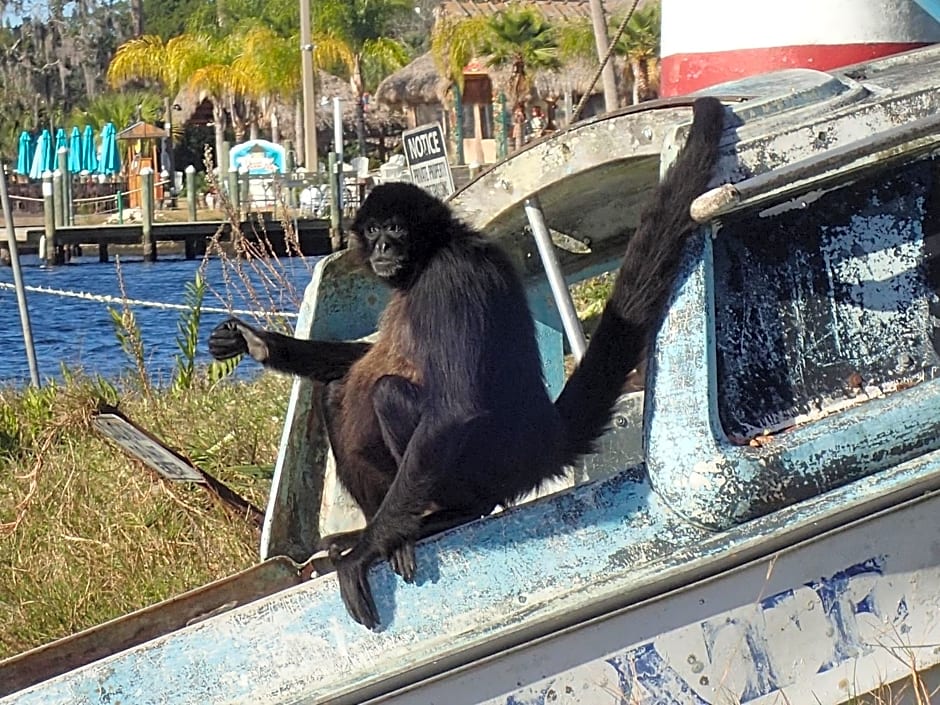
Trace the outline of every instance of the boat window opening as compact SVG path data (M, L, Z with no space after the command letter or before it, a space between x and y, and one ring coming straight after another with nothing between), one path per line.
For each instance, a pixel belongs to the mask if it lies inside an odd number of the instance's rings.
M934 259L940 250L940 199L937 160L927 158L899 167L887 167L840 188L829 190L816 199L797 199L727 217L714 243L715 336L718 408L723 429L733 441L745 443L938 376L938 348L940 340L937 294L938 271Z

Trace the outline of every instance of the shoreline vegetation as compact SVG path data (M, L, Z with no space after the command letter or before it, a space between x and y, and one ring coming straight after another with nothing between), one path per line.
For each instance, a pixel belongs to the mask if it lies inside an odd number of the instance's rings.
M260 508L266 505L291 384L290 377L263 371L247 380L231 377L236 364L196 365L196 351L206 344L197 337L200 310L206 294L225 301L217 292L208 292L199 275L187 288L188 309L179 314L176 367L172 380L153 380L146 367L147 355L133 311L128 306L110 309L115 333L127 358L127 372L118 379L105 379L89 372L62 369L59 381L46 381L41 388L0 386L0 660L230 575L258 562L259 528L199 486L165 481L94 430L90 419L100 400L112 405ZM268 290L246 289L257 310L270 310L275 291L287 292L298 308L303 296L279 272L277 259L218 254L230 270L232 285L249 286L245 270L262 268ZM607 275L573 287L577 307L588 331L607 297L611 279ZM267 318L258 323L269 326L285 323Z

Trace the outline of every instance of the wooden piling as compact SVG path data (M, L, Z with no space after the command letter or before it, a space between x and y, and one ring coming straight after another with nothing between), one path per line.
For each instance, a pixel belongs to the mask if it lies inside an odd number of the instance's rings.
M55 190L54 178L52 172L47 171L42 174L42 187L45 240L45 246L43 254L47 264L55 264L56 243L56 235L55 200L54 196Z
M196 171L194 166L190 164L185 168L185 174L187 189L188 206L189 220L193 222L197 221L197 210L196 175Z
M153 188L154 173L152 169L146 167L140 170L141 198L142 246L144 260L151 262L156 261L157 257L156 242L153 237L152 231L154 208L154 193Z

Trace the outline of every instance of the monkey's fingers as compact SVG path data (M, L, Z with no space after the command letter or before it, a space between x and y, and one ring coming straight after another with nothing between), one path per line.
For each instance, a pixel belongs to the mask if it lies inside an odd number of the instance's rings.
M414 582L416 568L415 549L414 543L409 541L394 551L390 557L389 562L393 570L407 582L410 583Z
M375 630L379 623L378 613L367 577L368 566L363 566L357 562L342 563L338 566L337 573L340 585L341 596L348 612L354 620L371 630Z
M210 353L216 359L223 360L231 358L249 351L247 342L238 327L238 319L228 319L217 326L211 333L208 340L208 346Z
M327 550L333 555L339 556L351 549L358 543L362 534L362 530L353 530L353 531L331 534L320 538L316 546L318 551Z
M266 362L270 354L267 344L257 330L233 318L235 327L247 346L247 351L254 360L262 363Z

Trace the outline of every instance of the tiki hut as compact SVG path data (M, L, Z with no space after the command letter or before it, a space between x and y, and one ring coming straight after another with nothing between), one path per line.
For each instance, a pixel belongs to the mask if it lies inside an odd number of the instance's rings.
M440 73L430 53L426 53L384 79L375 92L376 102L395 114L400 114L408 128L427 123L440 122L453 140L456 116L452 86ZM464 69L464 85L462 95L463 119L463 151L468 162L491 163L497 159L496 123L501 105L499 87L508 84L510 67L488 67L483 59L474 59ZM570 62L558 70L541 70L533 72L528 105L539 105L548 117L550 127L565 125L575 103L587 92L590 98L581 117L588 117L603 108L602 88L600 84L590 85L597 65L585 60Z
M440 122L455 146L456 105L451 83L441 75L431 55L427 52L381 82L375 93L376 101L403 115L409 127L431 122ZM499 155L498 143L502 126L501 114L506 108L500 94L502 87L507 85L511 68L490 68L483 57L468 62L463 72L462 111L462 152L467 162L492 163ZM557 71L536 71L530 78L531 90L526 102L529 109L537 104L547 117L547 126L551 128L565 125L576 103L585 93L590 97L580 117L587 117L603 109L602 86L591 82L597 67L596 61L579 60L570 62ZM477 15L490 15L504 9L516 0L443 0L435 11L438 18L460 19ZM531 4L553 22L590 18L590 0L532 0ZM620 6L626 0L609 0L608 9Z
M450 82L440 74L430 52L420 56L406 66L385 78L378 86L375 92L375 99L379 104L404 114L405 122L409 128L430 122L443 122L443 107L447 94L451 87Z
M333 97L341 99L344 133L348 142L356 132L356 109L357 95L347 80L322 71L317 71L315 91L315 107L318 147L325 153L333 139ZM272 141L298 143L295 125L303 122L302 105L299 93L294 102L278 100L267 106L265 126L270 130ZM187 87L181 90L174 101L175 119L187 126L203 126L213 123L212 101L206 92ZM405 127L404 119L384 105L371 101L365 107L364 117L367 137L378 141L381 151L385 136L399 132ZM226 107L226 114L230 124L232 106L230 102Z

